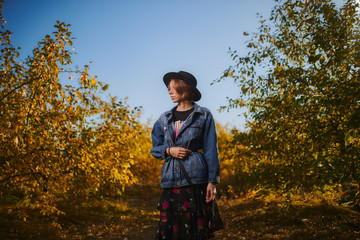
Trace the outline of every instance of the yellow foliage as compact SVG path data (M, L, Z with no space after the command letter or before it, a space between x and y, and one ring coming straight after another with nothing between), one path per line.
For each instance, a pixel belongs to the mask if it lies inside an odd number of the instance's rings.
M0 68L1 79L0 86L0 195L12 197L13 208L9 208L8 215L17 212L26 221L26 213L24 209L39 209L43 215L56 215L63 214L57 207L57 202L65 199L84 198L98 194L121 193L125 187L139 182L137 175L142 172L138 163L145 164L150 162L148 129L143 127L137 120L140 113L140 109L132 109L124 102L113 97L107 102L98 97L108 86L89 76L89 67L85 66L82 71L71 71L71 50L67 49L71 39L67 24L58 22L52 39L48 35L39 44L24 64L18 63L16 59L18 55L10 40L10 32L3 32L0 38L3 62ZM72 78L60 75L64 72L80 79L79 86L67 84ZM54 226L59 227L55 221Z

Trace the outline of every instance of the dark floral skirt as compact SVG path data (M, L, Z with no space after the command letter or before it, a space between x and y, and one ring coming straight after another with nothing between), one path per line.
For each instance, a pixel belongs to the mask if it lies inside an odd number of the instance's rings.
M159 228L156 235L156 240L199 240L208 239L215 236L214 233L224 227L216 200L206 203L205 201L207 184L202 184L177 188L165 188L161 196L157 209L160 210L160 215Z

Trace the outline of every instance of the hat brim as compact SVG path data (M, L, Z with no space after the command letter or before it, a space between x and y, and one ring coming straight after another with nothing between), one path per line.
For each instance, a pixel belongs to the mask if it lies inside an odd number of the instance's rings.
M165 74L163 78L163 81L166 86L168 86L168 85L172 79L178 79L183 80L183 76L180 74L176 72L170 72L166 74ZM194 101L199 101L201 98L201 94L199 90L196 87L192 86L192 88L194 92Z
M166 74L165 74L163 78L163 80L166 86L168 86L169 82L170 84L171 79L182 79L182 77L179 73L175 72L170 72Z

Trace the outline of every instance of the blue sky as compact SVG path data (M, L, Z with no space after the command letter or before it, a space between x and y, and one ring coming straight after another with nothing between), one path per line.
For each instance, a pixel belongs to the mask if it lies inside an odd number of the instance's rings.
M57 20L72 24L71 31L75 39L73 45L77 54L73 59L73 63L80 66L87 64L92 61L90 74L98 76L98 79L110 85L109 93L122 99L129 97L127 102L132 107L143 106L143 113L141 121L145 122L149 119L156 120L160 114L174 106L169 97L161 78L166 72L184 70L192 73L198 80L198 89L202 92L203 98L197 103L210 109L218 122L242 129L244 125L244 117L238 117L240 110L233 110L228 113L218 113L219 106L226 105L226 97L236 97L240 90L230 81L220 83L210 86L211 82L220 77L222 73L232 62L228 52L228 48L236 49L241 53L246 53L245 44L246 39L241 35L245 31L256 31L258 25L257 12L265 16L269 14L275 1L270 0L156 0L64 0L60 1L50 0L5 0L3 14L7 22L6 28L13 32L12 40L14 45L22 48L21 52L23 60L44 36L53 32Z

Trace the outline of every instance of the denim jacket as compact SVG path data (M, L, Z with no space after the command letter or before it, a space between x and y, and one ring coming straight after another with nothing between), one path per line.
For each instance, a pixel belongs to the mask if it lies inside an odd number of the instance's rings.
M216 132L213 116L209 110L194 103L194 110L185 121L179 132L175 139L175 131L172 110L163 113L155 123L151 133L153 146L150 152L156 159L165 160L162 167L161 180L161 187L168 188L180 187L189 185L179 165L179 160L182 161L186 171L190 178L192 184L199 184L212 182L216 183L220 181L219 176L219 163ZM166 154L165 150L170 147L182 147L192 151L188 156L183 159L176 159Z

